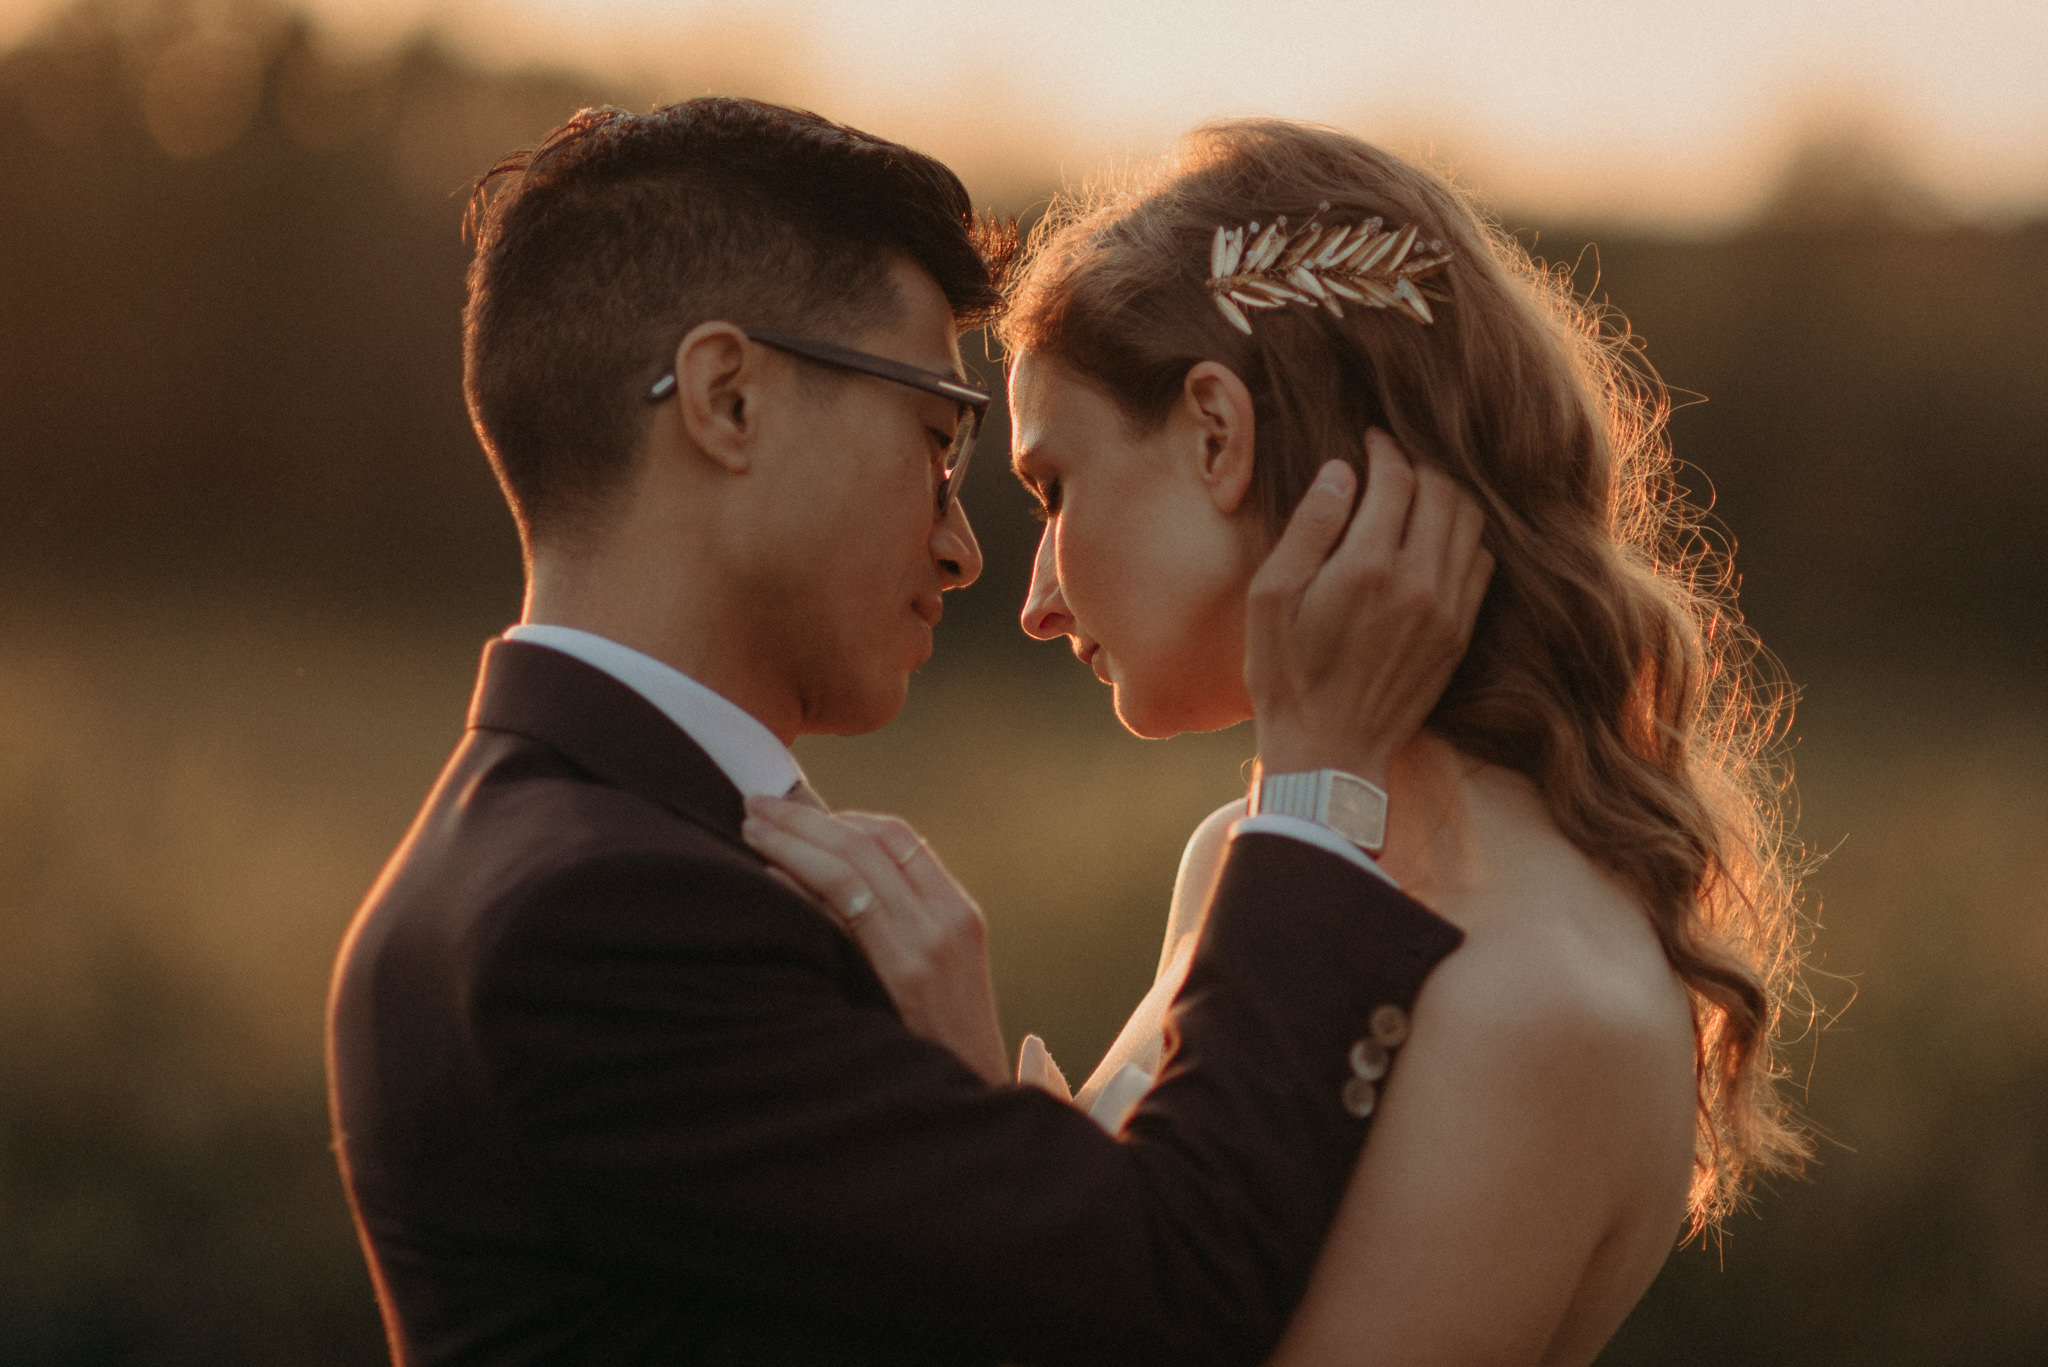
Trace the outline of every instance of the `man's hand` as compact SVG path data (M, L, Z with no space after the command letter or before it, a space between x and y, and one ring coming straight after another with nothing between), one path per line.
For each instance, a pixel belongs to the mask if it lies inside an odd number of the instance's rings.
M1383 786L1393 756L1416 734L1461 659L1495 562L1479 542L1485 515L1468 494L1442 471L1415 468L1390 436L1376 428L1367 433L1368 483L1355 514L1350 511L1357 476L1345 461L1326 463L1249 587L1246 678L1255 709L1261 767L1269 774L1336 767Z

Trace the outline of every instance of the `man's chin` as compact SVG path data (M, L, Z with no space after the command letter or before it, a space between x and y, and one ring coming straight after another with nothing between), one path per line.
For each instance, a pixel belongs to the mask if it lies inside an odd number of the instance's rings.
M841 691L813 709L803 728L806 733L851 736L868 734L885 726L899 714L907 699L909 676L906 671L887 680L870 681L866 687Z

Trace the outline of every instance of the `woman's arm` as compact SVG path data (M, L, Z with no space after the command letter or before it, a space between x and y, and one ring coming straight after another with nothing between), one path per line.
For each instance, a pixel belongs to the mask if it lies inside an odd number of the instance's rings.
M1690 1160L1690 1057L1673 1051L1670 1025L1592 991L1506 947L1470 945L1445 964L1418 1000L1411 1033L1306 1295L1271 1367L1336 1367L1533 1364L1545 1361L1596 1257L1617 1230L1648 1220L1658 1259L1675 1243ZM1643 1288L1632 1283L1623 1310Z
M1222 805L1201 822L1191 834L1178 867L1157 974L1164 975L1186 937L1198 935L1215 881L1226 853L1231 825L1248 814L1246 801L1240 797Z
M1163 1017L1185 978L1219 868L1226 852L1231 824L1245 815L1245 802L1241 799L1223 805L1196 827L1185 848L1176 880L1154 983L1074 1099L1077 1105L1092 1111L1107 1084L1129 1065L1156 1077L1161 1065Z

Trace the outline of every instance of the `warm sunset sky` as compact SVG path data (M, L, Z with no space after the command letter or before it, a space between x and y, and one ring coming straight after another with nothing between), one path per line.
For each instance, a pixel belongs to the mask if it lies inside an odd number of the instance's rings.
M993 178L1022 162L1028 176L1090 174L1112 156L1158 150L1175 130L1213 114L1258 112L1335 122L1410 149L1429 149L1496 197L1677 223L1714 221L1742 214L1767 188L1800 130L1845 125L1892 146L1913 176L1974 213L2048 208L2048 0L1411 0L1403 4L1325 0L817 0L306 0L335 26L369 38L426 18L503 58L545 55L634 73L642 90L663 97L748 85L915 142ZM0 0L0 39L25 20L52 0Z

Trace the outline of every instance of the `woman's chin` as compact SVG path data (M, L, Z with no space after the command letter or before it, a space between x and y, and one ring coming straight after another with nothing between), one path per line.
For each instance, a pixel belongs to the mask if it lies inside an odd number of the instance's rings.
M1248 713L1241 708L1203 703L1183 697L1157 697L1113 680L1113 706L1119 721L1132 734L1144 739L1164 739L1186 733L1216 731L1248 719Z

